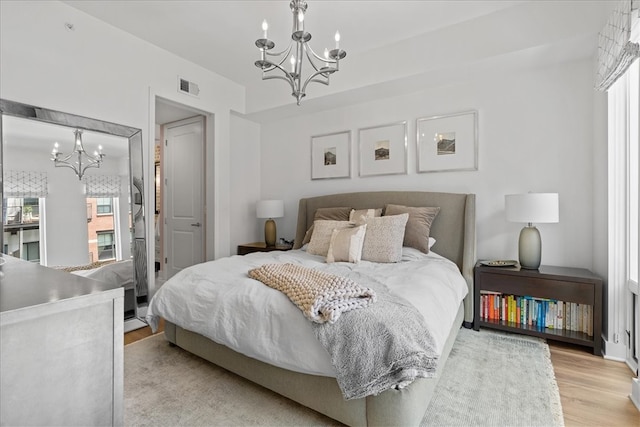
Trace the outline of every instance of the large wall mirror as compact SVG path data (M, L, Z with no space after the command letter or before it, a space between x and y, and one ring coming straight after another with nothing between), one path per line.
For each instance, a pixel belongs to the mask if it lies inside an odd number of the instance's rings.
M144 320L148 298L145 201L141 130L125 126L0 99L0 134L2 138L0 149L0 188L3 231L0 235L0 248L3 253L46 266L95 279L119 284L125 288L125 320L132 319ZM82 131L82 143L86 152L92 155L99 150L104 154L100 166L88 168L83 175L72 168L78 162L76 153L69 159L70 165L57 168L52 160L54 145L58 143L57 150L65 156L71 153L77 143L74 135L77 130Z

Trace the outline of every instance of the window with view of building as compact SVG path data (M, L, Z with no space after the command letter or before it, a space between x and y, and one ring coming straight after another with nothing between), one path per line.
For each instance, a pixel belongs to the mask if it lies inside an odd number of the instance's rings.
M104 232L98 232L97 235L98 260L102 260L113 259L115 256L115 248L114 235L113 231L108 231Z
M116 204L113 198L105 197L86 198L87 206L87 220L88 242L90 261L93 262L111 259L116 259L116 254L117 235L115 232L115 216L114 207Z
M113 213L112 204L112 199L110 198L96 198L97 214L100 215L107 214L111 214Z

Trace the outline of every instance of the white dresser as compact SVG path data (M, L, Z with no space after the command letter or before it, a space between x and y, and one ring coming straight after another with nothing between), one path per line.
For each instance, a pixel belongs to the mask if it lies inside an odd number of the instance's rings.
M123 425L123 288L47 268L4 255L0 262L0 296L0 425Z

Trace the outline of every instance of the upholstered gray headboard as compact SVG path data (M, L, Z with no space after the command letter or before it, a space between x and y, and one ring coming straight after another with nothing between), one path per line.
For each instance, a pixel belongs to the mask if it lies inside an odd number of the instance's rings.
M408 191L380 191L378 192L362 192L327 195L300 199L299 203L298 220L294 248L299 248L306 232L313 223L315 213L318 208L333 207L350 207L355 209L384 208L386 204L395 204L419 207L440 207L440 211L431 226L430 235L436 239L436 243L433 248L435 252L453 261L459 268L469 287L469 293L465 300L465 322L470 324L473 320L473 270L476 260L475 201L475 194Z

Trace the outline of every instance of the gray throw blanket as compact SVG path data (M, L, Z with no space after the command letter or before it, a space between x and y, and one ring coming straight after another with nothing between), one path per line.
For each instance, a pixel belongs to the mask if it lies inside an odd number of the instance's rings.
M371 278L348 271L341 271L337 273L350 278L359 284L374 289L377 295L377 302L364 309L355 310L344 313L336 323L312 324L317 337L329 354L336 370L338 383L345 399L355 399L378 394L390 388L401 388L421 377L434 377L438 359L433 338L427 327L423 316L408 301L388 291L385 286Z

